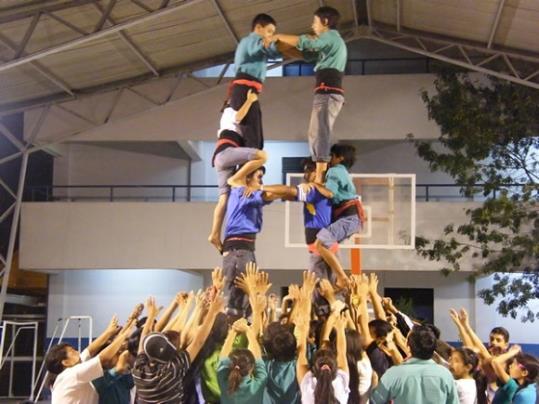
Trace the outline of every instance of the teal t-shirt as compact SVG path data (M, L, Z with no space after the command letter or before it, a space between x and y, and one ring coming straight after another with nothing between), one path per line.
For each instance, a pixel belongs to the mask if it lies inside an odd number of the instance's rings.
M344 72L347 60L347 46L337 30L331 29L314 38L307 35L300 35L297 49L301 51L307 61L316 61L314 71L331 68L339 71Z
M296 360L286 362L282 362L274 360L266 360L265 363L268 376L264 393L263 404L278 404L282 403L291 404L299 404L301 401L300 391L296 376Z
M130 394L131 396L131 390L134 386L134 382L132 376L129 374L118 374L114 368L104 372L103 377L93 380L92 383L99 396L99 404L129 404L131 401Z
M339 164L332 167L327 171L325 187L333 193L332 204L337 205L345 201L351 200L357 198L355 186L346 168L343 165Z
M228 394L228 379L231 362L229 358L224 358L219 361L217 372L217 376L221 393L221 404L259 404L262 402L264 394L264 389L267 378L267 374L266 367L262 359L257 359L255 362L255 367L251 376L244 377L240 384L238 389L232 394Z
M242 39L236 48L234 62L236 73L244 73L252 76L263 82L266 77L268 59L273 59L281 57L281 54L277 50L274 42L267 48L265 48L262 37L254 32L252 32Z
M531 384L519 390L519 385L516 380L511 378L508 382L497 390L493 399L492 404L536 404L536 395L537 393L535 384Z

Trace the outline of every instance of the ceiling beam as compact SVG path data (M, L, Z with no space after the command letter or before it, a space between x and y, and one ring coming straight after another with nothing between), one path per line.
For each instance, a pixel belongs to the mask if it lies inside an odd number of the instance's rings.
M48 56L58 53L82 44L87 43L112 34L153 20L164 16L193 5L203 2L205 0L185 0L182 2L174 4L167 7L121 23L108 28L105 28L86 36L74 39L61 44L55 45L49 47L35 52L20 58L4 63L0 65L0 71L4 71L39 59Z
M50 5L45 4L38 7L31 8L21 12L8 13L7 11L2 12L3 16L0 16L0 24L20 20L26 19L32 17L37 13L52 13L58 11L64 10L81 6L92 3L95 0L72 0L70 1L65 1ZM45 3L47 2L41 1L39 3Z
M117 32L120 38L124 43L137 57L153 74L155 77L159 76L157 69L147 56L142 52L132 39L126 32L122 30ZM113 18L109 13L106 18L106 19L112 26L116 25L116 21ZM105 11L98 2L94 2L95 7L105 16L106 9Z
M31 37L34 32L37 25L41 16L41 13L37 12L35 15L32 19L25 33L23 38L17 48L15 52L14 59L16 59L20 57L23 53Z
M33 61L28 64L43 76L65 92L71 96L74 96L74 93L66 83L37 61ZM0 33L0 41L7 47L14 52L16 51L16 45L11 40Z
M359 26L358 13L357 5L356 0L351 0L352 5L352 9L354 18L354 24L356 28Z
M505 1L506 0L499 0L498 6L494 21L490 31L489 38L487 44L487 48L491 48L493 43L494 39L499 23L502 12L504 7Z
M396 22L397 32L400 32L401 28L401 0L396 0Z
M237 34L235 32L229 21L223 11L221 6L219 2L219 0L212 0L212 2L214 6L225 26L225 27L233 39L236 45L239 43L239 38Z

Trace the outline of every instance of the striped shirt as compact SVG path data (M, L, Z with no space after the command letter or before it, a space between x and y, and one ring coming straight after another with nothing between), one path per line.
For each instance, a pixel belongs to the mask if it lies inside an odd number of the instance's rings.
M184 379L190 365L189 354L185 351L179 351L173 359L165 363L150 360L146 354L142 353L137 356L134 368L132 372L137 392L137 398L136 402L139 404L163 404L182 403L184 398Z

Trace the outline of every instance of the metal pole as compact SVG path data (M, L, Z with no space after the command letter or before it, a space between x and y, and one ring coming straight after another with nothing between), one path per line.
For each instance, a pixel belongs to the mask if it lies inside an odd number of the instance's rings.
M33 353L32 371L31 382L31 388L30 397L28 398L32 399L34 394L35 384L36 371L37 357L38 332L38 322L34 322L35 328L34 336ZM43 362L45 361L43 358Z
M25 151L23 154L21 164L17 193L16 203L11 226L6 263L0 293L0 320L3 316L3 312L6 298L13 258L15 245L16 240L21 208L26 174L28 163L29 152Z

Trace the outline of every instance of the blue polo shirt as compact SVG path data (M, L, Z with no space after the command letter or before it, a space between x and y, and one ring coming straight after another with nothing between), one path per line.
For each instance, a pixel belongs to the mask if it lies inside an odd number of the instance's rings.
M304 215L304 224L305 228L320 229L327 227L331 224L332 214L332 209L331 200L325 197L315 188L305 194L300 187L298 187L297 200L304 203L303 213Z
M262 82L266 79L267 63L268 59L280 58L281 56L276 47L273 41L268 48L264 47L264 43L262 37L254 32L252 32L244 38L243 37L236 48L234 62L236 73L244 73L253 76Z
M255 191L249 198L243 195L245 187L236 187L231 189L228 200L226 216L225 239L231 236L238 235L260 233L263 221L262 207L272 202L264 201L262 191Z

